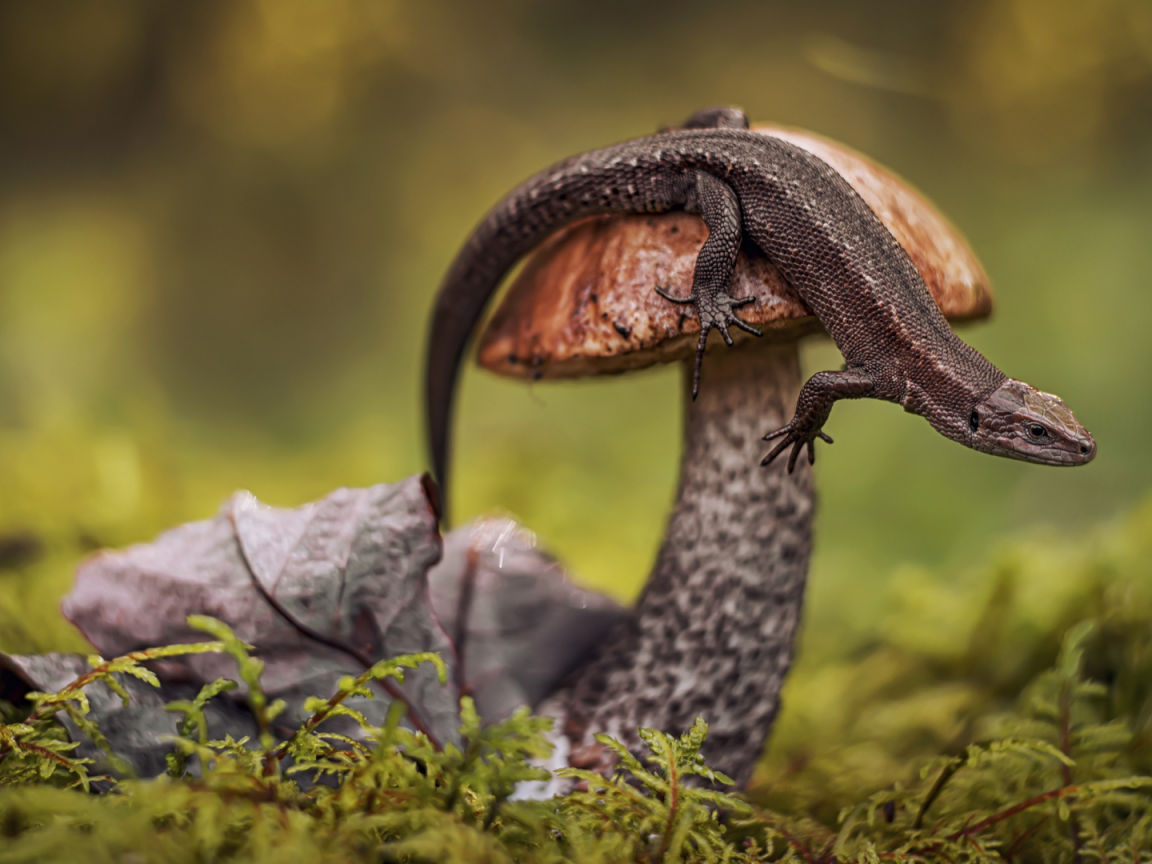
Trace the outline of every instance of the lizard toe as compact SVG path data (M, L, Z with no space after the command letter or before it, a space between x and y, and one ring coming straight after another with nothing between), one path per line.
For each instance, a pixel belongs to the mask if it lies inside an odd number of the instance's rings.
M785 437L762 459L761 466L768 466L776 457L786 449L793 444L793 439L789 431L786 426L785 429L779 430L780 433L784 433Z
M791 475L794 471L798 456L805 444L804 440L802 439L794 441L787 465L787 472Z

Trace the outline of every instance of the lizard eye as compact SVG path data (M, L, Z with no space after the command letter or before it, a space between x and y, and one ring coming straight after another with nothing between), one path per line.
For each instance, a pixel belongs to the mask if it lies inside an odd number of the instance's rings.
M969 418L969 423L968 423L971 433L977 433L979 426L979 415L977 411L973 410Z
M1046 438L1048 435L1048 430L1041 424L1034 423L1028 425L1027 430L1030 437L1038 440Z

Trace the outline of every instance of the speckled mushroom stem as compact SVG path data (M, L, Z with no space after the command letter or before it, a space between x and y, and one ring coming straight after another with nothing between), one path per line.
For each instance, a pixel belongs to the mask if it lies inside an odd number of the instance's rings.
M810 551L814 496L811 470L803 459L793 475L787 475L782 459L762 469L763 433L789 421L801 384L796 342L709 352L698 400L690 400L691 364L685 367L685 442L679 492L655 567L631 618L608 637L599 653L540 708L555 717L571 744L569 764L604 769L607 754L592 735L603 732L636 747L638 726L680 734L700 715L711 725L705 753L710 765L732 776L742 787L750 777L778 709L780 692L792 659L794 634L800 617Z

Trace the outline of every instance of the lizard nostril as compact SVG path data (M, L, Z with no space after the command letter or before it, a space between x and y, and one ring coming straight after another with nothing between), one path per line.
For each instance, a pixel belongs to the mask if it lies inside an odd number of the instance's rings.
M1091 449L1090 443L1081 440L1079 447L1080 453L1085 455L1089 453Z

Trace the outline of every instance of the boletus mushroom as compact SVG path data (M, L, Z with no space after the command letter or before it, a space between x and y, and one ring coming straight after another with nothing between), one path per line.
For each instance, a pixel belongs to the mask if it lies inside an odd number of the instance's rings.
M555 717L569 764L608 769L610 755L592 736L604 732L635 746L638 726L680 733L700 714L712 726L705 751L709 764L745 784L749 779L777 711L800 614L811 543L813 480L807 465L790 474L783 459L762 468L763 432L789 422L800 390L799 338L822 332L821 324L769 260L746 245L739 255L730 294L757 300L740 308L740 318L764 332L762 339L734 330L735 350L714 339L703 367L698 399L691 399L693 360L699 333L698 317L658 296L653 285L679 297L689 294L696 257L709 232L698 216L678 211L657 215L611 215L588 218L560 231L535 252L507 293L479 341L478 363L495 374L532 379L568 378L629 371L657 363L680 362L684 370L684 447L678 494L654 569L631 616L605 639L596 655L538 709ZM899 178L849 148L807 132L764 126L754 128L809 150L844 175L910 255L940 308L953 321L983 318L992 310L987 278L960 234L919 194Z

